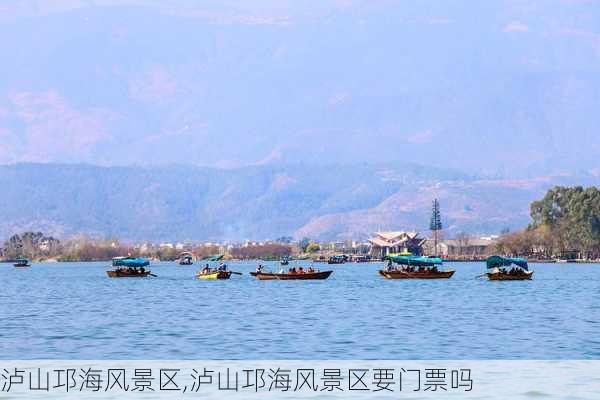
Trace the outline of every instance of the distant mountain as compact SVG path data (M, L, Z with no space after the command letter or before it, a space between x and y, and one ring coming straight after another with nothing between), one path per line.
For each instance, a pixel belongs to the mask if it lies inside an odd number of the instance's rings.
M328 0L305 2L289 0L207 1L99 0L2 0L0 10L0 162L69 162L108 165L164 165L183 162L197 165L236 167L302 160L312 164L403 161L509 176L536 176L597 168L600 91L599 8L594 1L560 1L510 0L386 1Z
M285 235L324 239L363 238L378 229L413 229L426 233L432 199L438 197L441 203L443 222L449 236L461 231L476 233L496 233L506 227L517 228L527 224L529 202L542 196L545 190L555 184L584 183L598 183L599 178L591 175L580 177L567 176L517 181L485 180L458 172L408 164L372 164L317 166L302 165L262 166L230 170L184 166L156 167L100 167L87 165L21 164L0 167L0 238L25 230L39 230L62 238L81 233L134 240L233 240L274 238Z

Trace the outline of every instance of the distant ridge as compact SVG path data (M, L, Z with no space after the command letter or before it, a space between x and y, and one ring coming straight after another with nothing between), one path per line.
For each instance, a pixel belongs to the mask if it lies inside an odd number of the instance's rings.
M458 172L425 167L412 164L393 163L374 165L369 164L332 166L274 165L229 170L188 166L154 167L101 167L89 165L54 164L21 164L0 166L0 238L25 230L38 230L60 237L81 233L132 240L217 240L272 239L286 235L324 239L361 239L378 229L407 229L426 232L431 199L440 198L443 219L449 235L462 231L474 233L495 233L506 227L517 228L527 224L529 202L540 197L547 188L557 184L598 182L594 176L545 178L522 181L484 180Z

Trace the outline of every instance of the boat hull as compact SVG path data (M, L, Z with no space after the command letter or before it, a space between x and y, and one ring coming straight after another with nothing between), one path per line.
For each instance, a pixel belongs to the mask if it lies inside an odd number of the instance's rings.
M107 273L108 277L113 278L142 278L147 277L150 275L151 271L146 271L143 273L133 274L120 272L118 271L107 271Z
M14 264L12 265L16 268L28 268L32 266L29 264L25 265L19 264Z
M533 271L530 271L530 272L524 275L513 275L498 273L487 273L488 279L494 281L513 281L532 280L533 275Z
M394 271L390 271L380 270L379 273L387 279L448 279L452 277L455 272L454 270L433 272L416 272Z
M228 271L227 272L223 271L213 271L215 272L203 273L199 273L197 274L197 278L203 280L225 280L230 279L232 273Z
M283 274L267 273L263 273L251 272L250 275L255 277L259 280L323 280L329 278L333 271L323 271L319 272L296 274Z

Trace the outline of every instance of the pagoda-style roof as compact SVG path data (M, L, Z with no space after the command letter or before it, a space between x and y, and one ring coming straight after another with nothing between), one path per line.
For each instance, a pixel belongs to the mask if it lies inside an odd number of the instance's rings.
M401 246L408 241L418 240L420 244L424 239L420 239L417 232L393 231L389 231L385 232L375 232L374 237L369 239L370 243L376 246L383 247L394 247Z

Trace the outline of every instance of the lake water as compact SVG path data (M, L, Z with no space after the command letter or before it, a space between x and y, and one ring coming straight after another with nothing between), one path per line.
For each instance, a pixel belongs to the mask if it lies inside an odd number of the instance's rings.
M568 264L533 264L536 274L531 282L490 282L476 277L484 272L484 263L448 263L446 267L458 270L453 279L434 281L388 281L377 275L382 264L346 264L332 267L335 271L328 281L256 281L248 275L234 276L228 281L200 281L194 277L200 265L181 267L171 263L155 264L151 269L159 277L143 279L110 279L106 277L107 263L49 263L33 265L30 269L17 269L8 264L0 264L0 359L471 359L598 359L600 352L600 265ZM256 263L229 263L232 270L247 272L254 270ZM275 263L267 264L273 269L280 269Z

